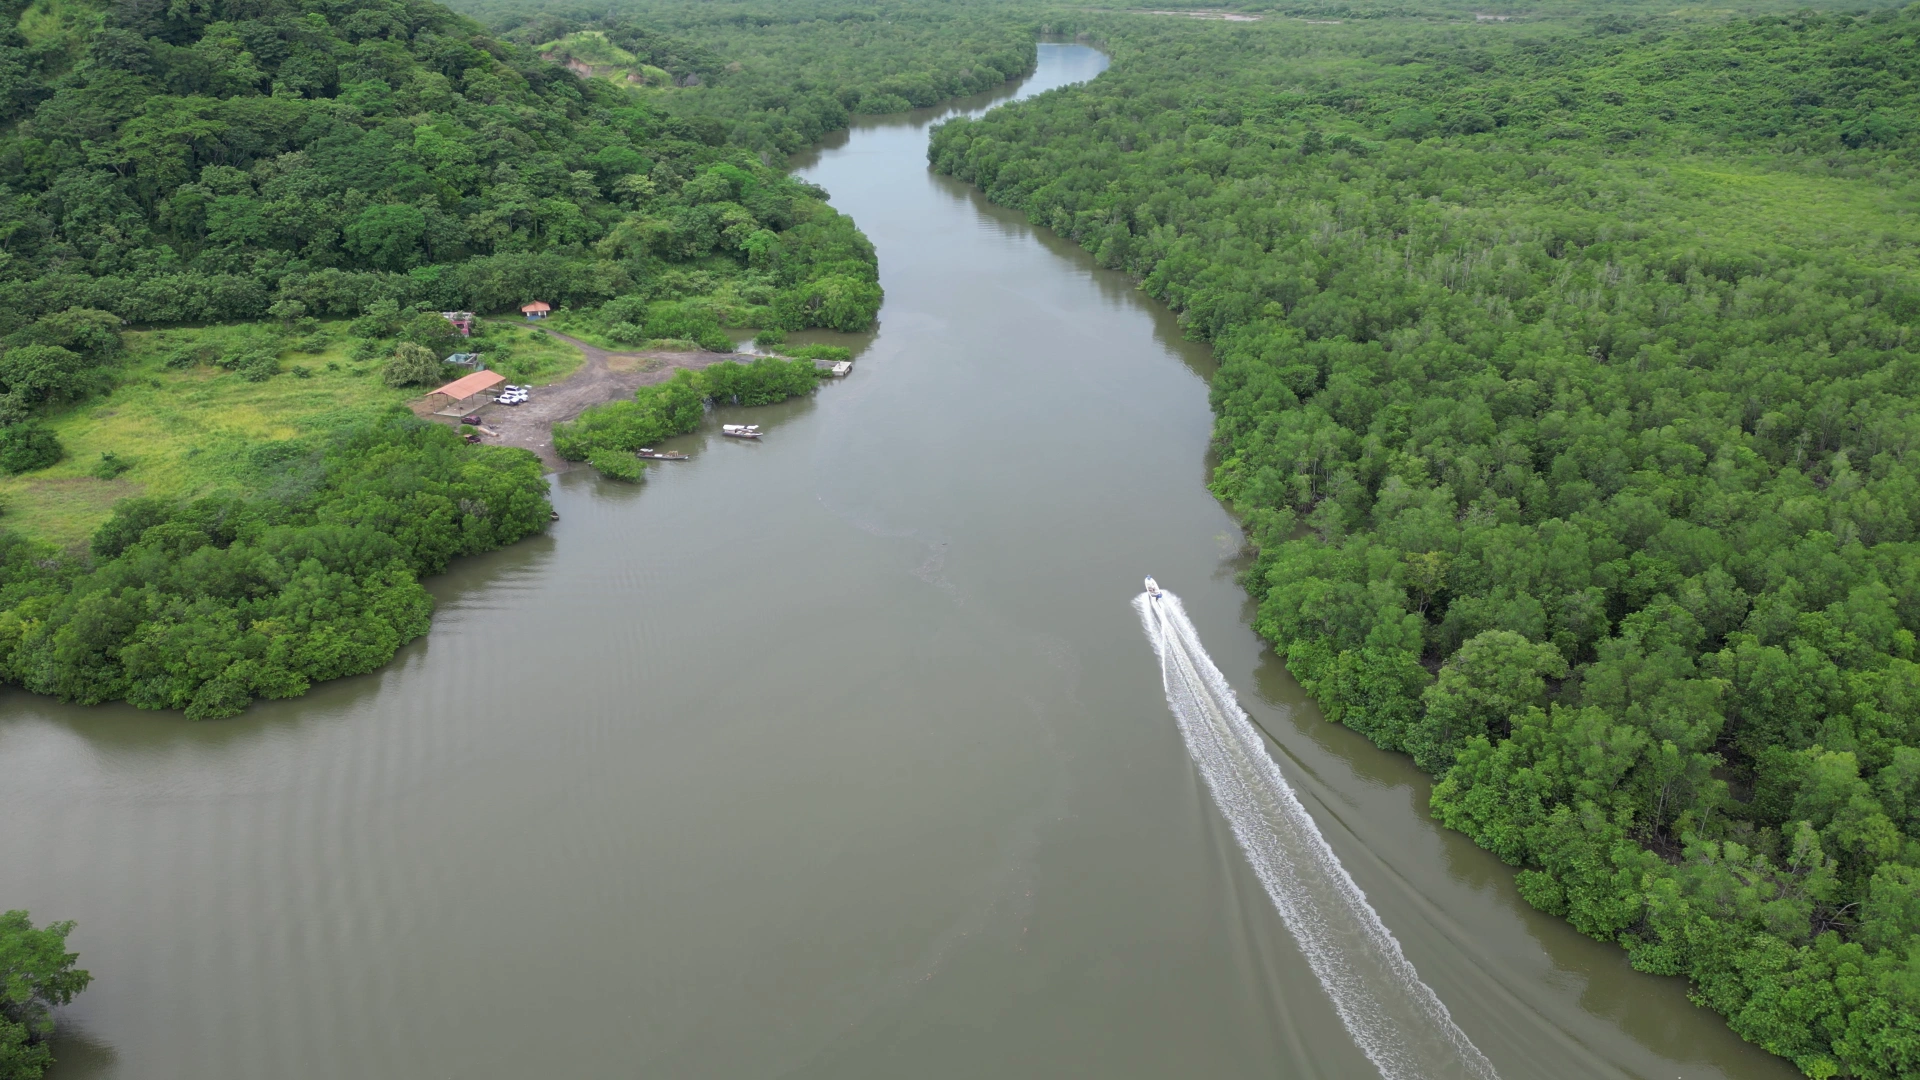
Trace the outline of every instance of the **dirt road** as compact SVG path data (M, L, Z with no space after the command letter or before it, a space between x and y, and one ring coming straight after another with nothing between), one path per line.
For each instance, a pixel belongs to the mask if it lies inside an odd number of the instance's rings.
M721 361L743 359L740 355L727 353L650 351L612 352L549 329L550 336L579 349L586 359L581 367L565 380L532 389L529 402L518 406L486 405L479 410L484 426L498 435L484 438L487 444L518 446L534 451L551 469L564 470L571 464L555 456L550 442L553 424L573 419L590 406L625 397L639 387L664 381L678 368L697 370Z

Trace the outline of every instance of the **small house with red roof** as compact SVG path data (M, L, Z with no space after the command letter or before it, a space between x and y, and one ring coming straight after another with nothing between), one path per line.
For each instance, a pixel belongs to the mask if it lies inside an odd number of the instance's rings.
M551 307L546 302L535 301L525 305L520 309L525 317L531 320L543 319L550 313Z

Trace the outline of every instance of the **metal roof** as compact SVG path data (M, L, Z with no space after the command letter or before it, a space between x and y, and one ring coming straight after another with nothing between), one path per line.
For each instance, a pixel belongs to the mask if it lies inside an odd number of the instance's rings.
M444 395L456 400L461 400L505 382L507 378L500 373L482 370L461 378L436 389L433 393Z

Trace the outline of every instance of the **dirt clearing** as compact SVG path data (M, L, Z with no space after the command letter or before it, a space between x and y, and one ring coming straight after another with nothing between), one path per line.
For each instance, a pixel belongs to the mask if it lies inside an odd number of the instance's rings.
M697 370L718 362L747 359L736 353L647 351L614 352L550 330L551 337L579 349L586 361L567 379L533 389L527 403L518 406L484 405L477 410L485 426L498 434L484 439L485 443L521 447L533 451L553 470L565 470L570 464L555 456L551 444L552 425L573 419L590 406L630 396L639 387L665 381L677 369ZM431 416L422 400L416 404L415 413L447 422L452 418Z

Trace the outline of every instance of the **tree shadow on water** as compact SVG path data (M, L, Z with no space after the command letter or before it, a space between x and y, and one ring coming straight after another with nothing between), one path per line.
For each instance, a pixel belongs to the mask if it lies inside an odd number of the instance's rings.
M237 716L216 720L188 720L180 711L139 709L121 702L87 705L71 704L13 687L0 687L0 747L32 726L49 725L83 741L93 754L123 766L144 757L173 758L184 752L232 753L315 721L324 721L371 707L388 679L403 675L424 662L444 629L463 607L480 600L488 590L519 577L537 576L556 555L555 537L543 532L509 547L456 560L446 571L421 582L435 601L435 619L429 632L400 647L393 658L374 671L315 684L304 696L279 700L258 700Z
M116 1074L120 1061L117 1051L110 1045L91 1036L84 1030L69 1023L61 1023L51 1045L54 1063L44 1075L45 1080L97 1080Z

